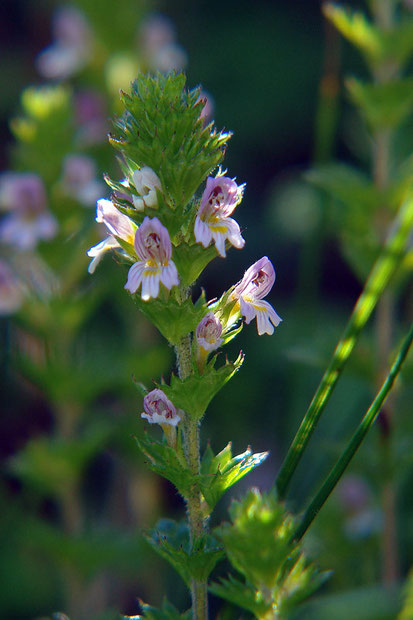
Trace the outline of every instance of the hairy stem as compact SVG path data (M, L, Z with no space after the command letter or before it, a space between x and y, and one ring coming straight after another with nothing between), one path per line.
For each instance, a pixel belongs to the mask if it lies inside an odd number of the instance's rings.
M186 413L182 424L185 456L189 468L194 475L198 475L200 470L199 423L191 417L189 413ZM203 514L201 502L201 496L195 484L190 490L185 498L186 502L191 546L193 546L196 539L200 537L205 531L205 520ZM192 613L193 620L206 620L208 616L207 585L206 579L201 581L193 578L191 583ZM191 354L191 338L189 334L184 337L176 348L177 363L179 375L181 379L185 379L192 373Z

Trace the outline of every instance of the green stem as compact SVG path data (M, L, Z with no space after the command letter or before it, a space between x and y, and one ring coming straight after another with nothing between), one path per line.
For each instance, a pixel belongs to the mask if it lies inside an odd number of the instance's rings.
M393 585L398 579L398 567L399 563L398 552L396 520L396 498L395 483L393 473L393 455L392 444L394 409L394 399L389 399L386 409L382 411L380 428L381 434L378 457L383 471L382 492L382 503L384 526L381 536L382 558L382 574L384 583L389 586ZM389 356L392 349L394 320L394 307L395 297L393 291L387 291L379 300L376 319L377 355L377 386L381 383L385 374ZM391 150L394 131L381 126L374 134L373 167L374 184L384 195L388 189L390 180L390 166ZM372 4L372 12L377 27L383 34L393 29L396 21L396 3L392 0L375 0ZM400 67L398 62L382 60L373 71L373 76L377 83L386 84L400 74ZM382 239L389 225L389 209L387 204L382 204L377 211L375 224L377 232Z
M291 478L294 473L341 373L355 345L361 331L365 325L390 279L403 258L405 246L413 225L413 197L408 197L402 205L396 218L395 224L381 253L375 263L361 295L356 304L342 336L335 350L331 361L327 368L287 454L276 481L276 486L280 499L285 497Z
M191 471L195 476L199 475L200 467L199 423L186 413L182 424L185 456L188 466ZM195 484L190 490L185 498L187 509L191 547L194 544L195 540L205 533L205 521L202 509L201 496ZM193 620L207 620L208 616L207 585L206 579L201 581L193 578L191 583L192 615ZM191 338L189 334L184 337L176 348L179 375L181 379L185 379L192 373L191 350Z
M382 386L352 437L347 447L318 492L307 509L300 524L294 534L294 539L300 540L307 530L323 505L331 493L353 457L379 414L380 410L388 395L407 355L413 339L413 324L408 334L402 345L396 358Z

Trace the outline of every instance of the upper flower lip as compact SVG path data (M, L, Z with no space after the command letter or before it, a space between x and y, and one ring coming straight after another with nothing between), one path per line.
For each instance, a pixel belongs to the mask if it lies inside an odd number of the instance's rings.
M242 199L245 184L238 186L233 178L222 176L216 177L207 177L206 186L201 199L199 214L200 218L206 218L210 215L215 214L225 218L231 215L235 208Z
M234 297L247 296L251 296L257 299L262 299L269 293L276 279L276 274L273 265L266 255L247 269L241 281L237 283L232 294Z
M105 199L100 199L97 203L97 210L96 221L99 223L103 223L111 234L128 242L133 245L135 232L137 227L129 218L118 210L114 205L111 200Z
M142 260L152 260L164 264L171 258L172 252L172 247L168 231L161 223L159 219L155 217L151 219L146 216L135 235L134 243L137 256Z

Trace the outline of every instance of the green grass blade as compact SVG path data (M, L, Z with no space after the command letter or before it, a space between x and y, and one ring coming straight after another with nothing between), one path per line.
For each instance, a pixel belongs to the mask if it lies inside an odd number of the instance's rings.
M393 227L383 249L375 263L365 285L364 290L357 301L341 339L334 352L331 362L327 368L286 456L275 483L278 494L281 499L285 497L291 478L302 456L310 438L319 420L323 410L352 351L359 335L370 316L377 302L403 257L407 241L413 226L413 198L410 196L401 206Z
M378 416L379 412L389 393L406 357L413 339L413 324L408 334L401 347L388 375L346 448L307 509L300 524L295 532L294 539L300 540L331 493L364 439L369 430Z

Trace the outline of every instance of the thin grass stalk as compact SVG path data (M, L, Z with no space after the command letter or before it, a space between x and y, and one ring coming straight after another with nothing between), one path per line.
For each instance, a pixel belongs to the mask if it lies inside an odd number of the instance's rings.
M413 325L412 325L407 336L404 341L390 370L380 389L347 446L339 459L305 512L301 522L294 535L294 539L300 540L303 536L311 524L321 508L333 490L360 446L371 427L377 418L384 403L392 388L393 384L401 369L413 340Z
M388 283L404 256L406 244L413 226L413 197L409 196L402 204L386 243L374 265L363 290L356 304L341 338L293 441L289 449L275 483L279 498L285 498L291 478L295 471L345 365L356 343L360 333L364 327Z

